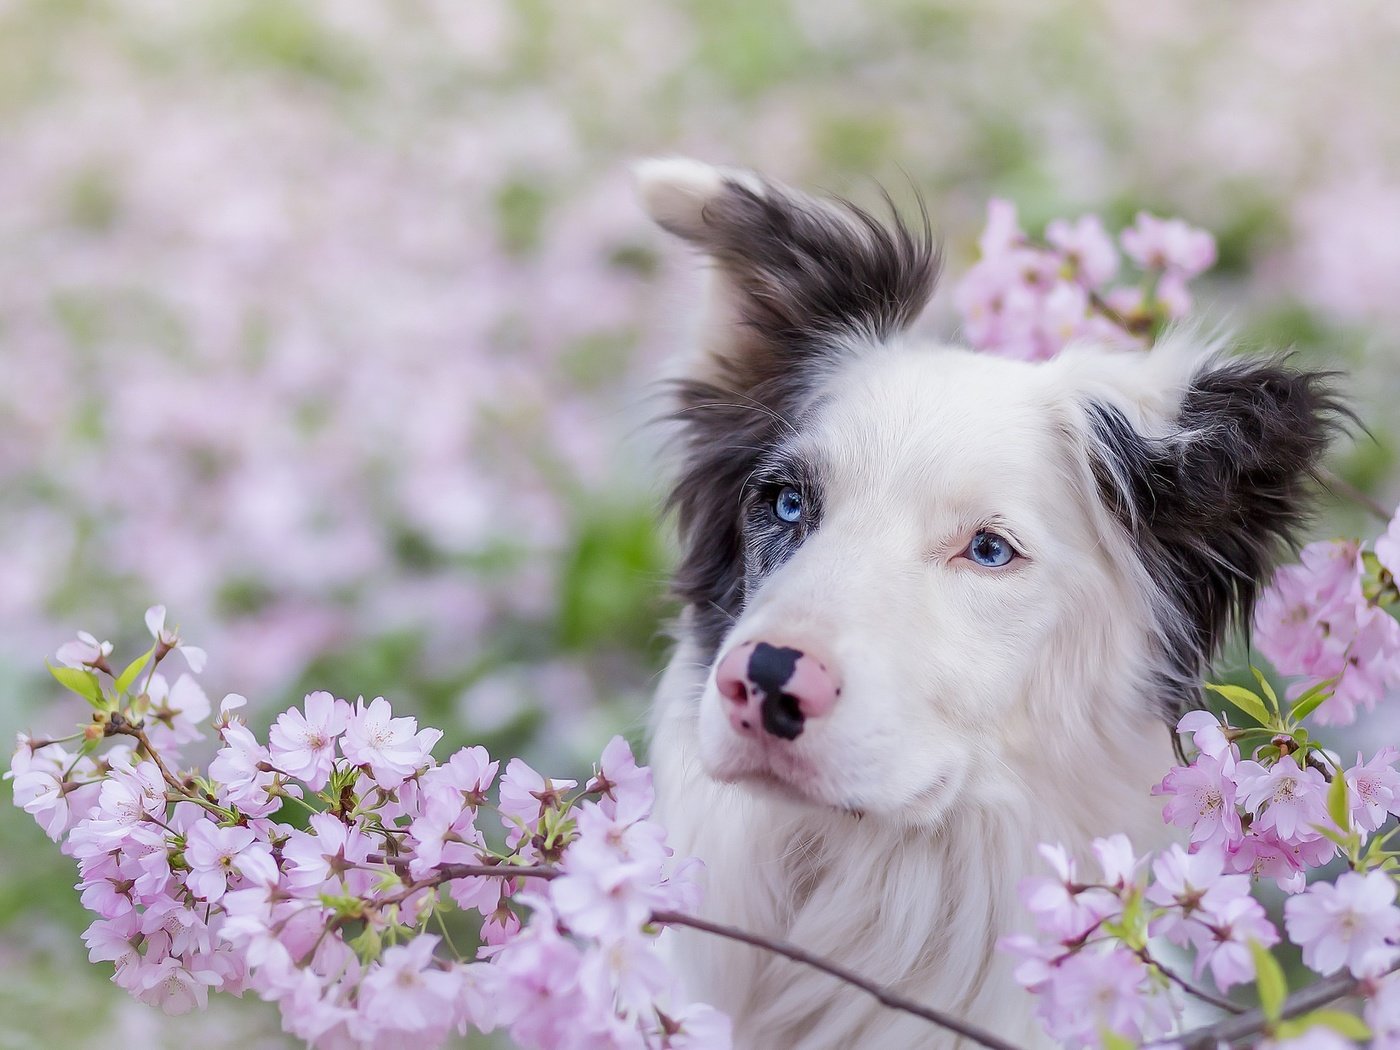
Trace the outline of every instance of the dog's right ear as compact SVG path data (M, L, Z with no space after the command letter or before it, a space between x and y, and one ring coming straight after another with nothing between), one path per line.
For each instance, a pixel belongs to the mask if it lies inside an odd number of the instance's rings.
M682 465L669 503L677 513L683 552L674 587L690 609L690 627L705 652L712 655L744 604L745 550L740 516L746 485L766 452L791 434L827 366L839 358L897 334L918 316L932 292L940 265L925 211L922 229L914 232L896 220L889 226L851 204L815 200L752 174L719 169L684 159L644 161L636 171L641 200L657 224L703 251L714 269L704 314L699 358L677 386Z
M922 311L934 288L940 264L925 212L921 229L913 231L895 218L889 226L851 203L814 199L748 172L717 168L684 158L643 161L636 169L639 196L657 225L698 247L716 268L702 334L702 357L692 375L748 396L768 382L865 343L881 341L906 328Z

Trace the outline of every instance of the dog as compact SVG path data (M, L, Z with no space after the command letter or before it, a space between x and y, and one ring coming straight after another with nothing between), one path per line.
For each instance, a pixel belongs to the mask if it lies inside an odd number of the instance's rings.
M1126 831L1139 851L1166 843L1168 832L1150 790L1172 764L1174 722L1200 703L1200 677L1232 623L1246 621L1257 593L1305 520L1311 482L1342 412L1330 374L1297 370L1279 356L1232 357L1188 332L1169 334L1150 352L1082 346L1035 364L921 342L906 333L931 297L941 265L926 212L921 227L801 193L751 173L669 158L638 165L639 196L652 219L709 261L698 344L674 390L679 461L672 497L681 550L674 588L682 603L674 655L660 683L650 730L659 812L676 848L706 863L705 916L796 945L1023 1046L1047 1045L997 940L1022 924L1017 882L1043 870L1036 844L1058 841L1083 858L1093 837ZM957 1037L804 965L706 934L677 932L671 950L690 994L730 1014L740 1048L954 1047Z

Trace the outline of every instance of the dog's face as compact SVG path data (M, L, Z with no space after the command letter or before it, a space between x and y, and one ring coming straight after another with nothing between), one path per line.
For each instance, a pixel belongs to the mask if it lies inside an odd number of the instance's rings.
M1040 365L906 343L900 334L931 293L938 263L927 239L759 180L684 162L655 162L642 170L642 194L658 223L703 248L716 263L701 356L680 389L685 462L675 493L685 552L678 579L690 630L711 664L697 712L700 756L710 775L830 806L916 824L936 823L985 766L1005 768L1030 752L1070 754L1069 742L1172 715L1190 701L1198 672L1234 613L1247 609L1276 544L1298 519L1301 481L1322 454L1334 405L1318 377L1292 373L1270 359L1248 365L1205 360L1181 344L1146 355L1084 349Z

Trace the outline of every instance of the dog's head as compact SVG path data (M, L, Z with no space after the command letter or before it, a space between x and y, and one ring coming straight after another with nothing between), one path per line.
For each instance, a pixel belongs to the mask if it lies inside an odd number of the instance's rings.
M1339 409L1324 376L1292 370L1277 358L1226 358L1179 335L1148 353L1079 348L1035 365L912 342L903 334L933 292L939 261L928 230L885 224L851 205L814 200L755 176L671 159L646 163L638 172L643 202L659 225L699 248L713 264L700 351L678 391L683 461L673 496L684 549L676 586L687 607L685 626L711 667L697 717L701 760L716 779L754 783L817 803L917 823L936 821L983 764L1014 764L1020 756L1076 758L1076 742L1140 738L1147 724L1174 717L1196 700L1200 670L1233 620L1246 615L1279 547L1301 521L1306 481L1322 456Z

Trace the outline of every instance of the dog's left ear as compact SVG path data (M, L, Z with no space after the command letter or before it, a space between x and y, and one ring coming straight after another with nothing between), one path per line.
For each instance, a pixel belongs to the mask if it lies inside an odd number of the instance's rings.
M1103 497L1132 535L1143 561L1170 606L1163 626L1175 696L1168 696L1169 717L1198 704L1198 680L1203 664L1215 654L1231 622L1248 623L1257 596L1284 550L1294 545L1309 512L1312 484L1331 440L1353 418L1334 388L1334 374L1296 369L1282 356L1226 358L1214 356L1193 371L1181 390L1175 410L1164 424L1145 427L1105 399L1090 402L1091 457Z
M763 454L791 433L833 363L898 334L918 316L932 293L940 264L925 214L923 230L912 230L896 219L887 224L851 204L812 198L752 173L716 168L686 159L644 161L636 170L640 199L655 223L699 249L712 265L697 354L675 389L682 460L670 503L676 512L683 551L673 586L690 610L693 632L712 653L745 602L745 559L740 518L745 488Z
M714 274L702 335L703 358L691 369L691 378L708 381L746 395L769 381L816 365L829 355L847 352L853 343L883 340L905 329L923 310L935 286L940 260L925 212L922 229L911 229L892 215L888 224L846 201L817 199L747 171L718 168L692 160L676 158L644 161L634 169L642 205L658 225L701 250L713 264Z

